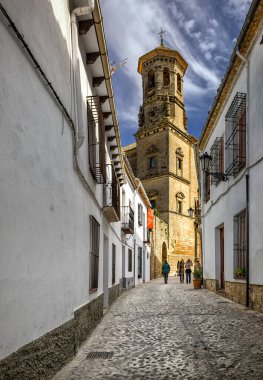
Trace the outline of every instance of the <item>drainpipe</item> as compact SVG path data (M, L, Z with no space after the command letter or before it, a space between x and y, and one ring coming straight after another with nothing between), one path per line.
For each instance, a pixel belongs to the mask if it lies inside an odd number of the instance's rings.
M136 255L136 221L134 217L134 236L135 236L134 241L134 288L136 285L135 283L136 279L135 271ZM134 215L135 217L135 211L136 213L135 206L135 198L139 188L140 184L139 182L136 187L134 191L133 201L134 209Z
M80 16L90 14L94 9L95 4L95 0L87 0L87 5L82 7L74 8L71 14L71 40L72 58L73 80L73 90L74 102L75 124L77 127L77 143L76 148L78 149L82 146L85 137L83 124L82 107L81 83L80 76L80 69L78 65L78 57L77 57L79 49L78 38L78 34L77 17Z
M246 233L247 237L246 246L246 306L249 307L250 293L249 267L249 134L250 112L250 105L249 107L250 99L250 61L243 56L237 48L236 55L245 63L247 70L247 91L246 114Z

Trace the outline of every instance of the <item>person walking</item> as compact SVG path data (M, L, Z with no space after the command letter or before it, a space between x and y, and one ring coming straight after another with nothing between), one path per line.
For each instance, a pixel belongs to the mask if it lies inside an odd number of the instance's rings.
M184 261L182 258L179 265L179 267L180 283L184 283Z
M186 284L190 284L191 282L191 275L192 269L191 271L192 263L192 262L189 258L186 262L185 266L186 280Z
M168 281L168 275L170 271L170 266L167 261L166 259L162 267L162 273L164 276L164 280L166 285Z

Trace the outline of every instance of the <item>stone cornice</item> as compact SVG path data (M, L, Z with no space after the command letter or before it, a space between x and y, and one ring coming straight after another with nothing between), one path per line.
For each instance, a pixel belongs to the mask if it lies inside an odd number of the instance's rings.
M203 129L199 143L199 148L203 150L213 130L219 115L223 108L242 67L243 67L243 61L236 54L237 49L245 57L249 54L250 50L259 30L262 25L263 15L263 0L254 0L249 11L241 31L234 50L231 56L229 65L221 84L219 88L205 125Z
M174 50L171 49L161 45L153 50L145 54L139 58L138 65L138 71L141 75L142 73L142 69L143 63L152 59L156 57L163 57L174 58L179 63L184 74L188 66L187 62L185 60L178 51Z
M190 181L171 172L167 171L168 172L156 174L156 175L146 176L141 178L142 183L145 182L149 181L153 181L155 179L159 179L161 177L172 177L177 180L188 185L190 185Z
M152 128L148 129L143 128L138 130L134 135L136 139L149 136L157 132L158 133L166 129L171 129L180 137L184 139L193 144L194 144L198 141L194 136L189 134L178 127L176 126L172 123L168 121L169 122L160 122L159 124Z

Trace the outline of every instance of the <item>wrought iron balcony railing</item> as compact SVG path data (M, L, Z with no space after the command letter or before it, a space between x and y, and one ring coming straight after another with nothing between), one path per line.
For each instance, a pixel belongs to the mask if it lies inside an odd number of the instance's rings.
M122 231L126 234L133 234L134 232L134 212L130 206L122 206Z

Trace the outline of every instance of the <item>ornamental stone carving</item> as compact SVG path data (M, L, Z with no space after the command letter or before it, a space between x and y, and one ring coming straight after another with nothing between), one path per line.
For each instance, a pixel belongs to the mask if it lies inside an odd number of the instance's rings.
M176 194L176 198L180 199L184 199L185 197L185 195L181 192L177 192Z
M159 152L159 149L154 145L150 145L150 147L146 150L146 154L148 155L153 154Z

